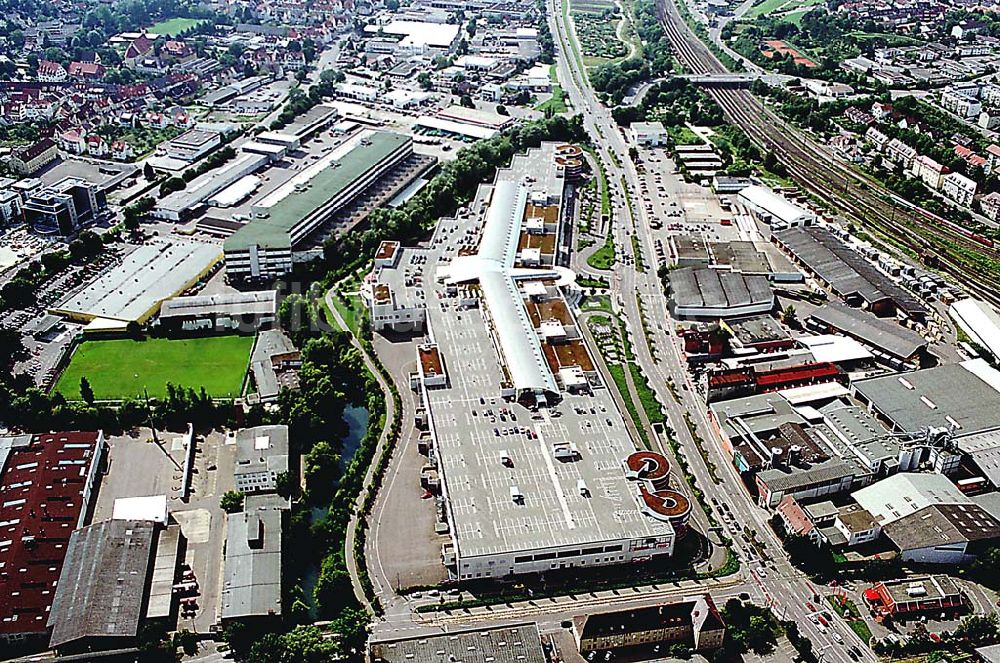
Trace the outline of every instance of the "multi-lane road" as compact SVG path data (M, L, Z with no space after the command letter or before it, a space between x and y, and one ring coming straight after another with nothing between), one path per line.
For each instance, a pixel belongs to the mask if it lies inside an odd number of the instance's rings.
M588 612L648 605L706 590L720 600L746 593L758 601L772 606L777 615L797 622L823 660L843 662L860 659L847 653L852 648L861 652L861 660L877 660L846 623L836 618L823 628L812 619L814 610L823 608L825 588L815 588L803 574L791 566L767 521L769 514L755 504L730 461L724 456L704 405L690 382L656 271L654 241L644 199L661 194L646 190L628 154L628 145L612 117L591 88L574 49L577 42L563 5L567 0L548 0L550 26L556 45L558 78L574 111L582 113L586 129L605 168L613 202L612 229L618 256L610 277L613 301L631 333L636 360L662 403L694 477L710 504L715 505L717 520L723 520L719 505L727 505L726 525L734 551L741 561L741 571L728 577L701 581L691 580L619 590L590 593L445 612L415 613L418 604L436 602L437 598L407 599L392 595L390 581L371 568L374 582L388 610L375 631L398 633L456 628L530 618L537 620L543 632L558 630L566 619ZM684 417L689 416L719 477L714 481ZM654 358L641 327L640 299L658 355ZM648 268L638 272L633 256L633 236ZM678 386L676 399L668 385ZM753 538L743 536L745 531L753 532Z
M614 204L612 227L619 258L611 278L612 292L631 331L637 361L665 408L692 472L707 498L729 506L734 522L753 531L771 561L759 562L752 546L739 535L733 537L735 547L744 564L739 576L773 602L777 614L796 621L812 640L816 651L823 651L826 661L850 661L847 650L849 646L863 644L844 622L836 620L822 630L811 620L807 603L812 603L815 589L802 574L788 563L779 542L766 522L768 514L753 503L738 474L716 443L716 432L709 423L705 406L692 388L678 390L678 401L667 386L671 382L679 387L689 379L676 339L655 268L640 272L628 263L635 235L646 264L654 263L654 242L643 199L657 193L645 190L634 165L628 157L628 145L608 110L600 103L572 51L576 42L572 22L565 20L561 0L549 0L550 21L556 43L559 79L574 109L583 113L585 125L605 166ZM713 481L684 418L689 413L719 474L720 484ZM659 362L653 357L642 331L637 298L642 299L654 345L660 349ZM870 660L876 660L866 647L860 648ZM626 196L634 202L626 205Z

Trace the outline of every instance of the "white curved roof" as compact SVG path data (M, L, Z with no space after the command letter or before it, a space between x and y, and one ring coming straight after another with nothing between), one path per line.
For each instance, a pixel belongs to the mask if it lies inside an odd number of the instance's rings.
M752 185L741 190L738 197L745 202L771 215L781 221L791 224L799 223L801 221L815 219L815 215L809 211L792 203L782 196L765 187Z
M483 230L479 251L476 255L455 257L448 269L447 283L478 281L496 331L504 361L516 390L526 390L558 392L558 387L545 358L536 332L529 318L514 277L555 277L555 270L527 270L514 268L521 226L528 195L527 189L515 182L501 181L495 185Z

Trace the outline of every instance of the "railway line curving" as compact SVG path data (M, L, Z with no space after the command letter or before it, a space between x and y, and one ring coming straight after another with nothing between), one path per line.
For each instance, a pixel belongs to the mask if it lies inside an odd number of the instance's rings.
M956 278L971 292L996 305L1000 305L1000 251L969 231L937 217L898 197L883 186L835 159L828 151L780 118L748 90L712 88L706 91L719 105L729 120L743 131L760 148L772 152L802 187L844 211L884 237L889 244L909 252L921 259L935 259L938 269ZM657 0L658 13L678 61L693 74L706 75L730 73L683 20L674 0Z

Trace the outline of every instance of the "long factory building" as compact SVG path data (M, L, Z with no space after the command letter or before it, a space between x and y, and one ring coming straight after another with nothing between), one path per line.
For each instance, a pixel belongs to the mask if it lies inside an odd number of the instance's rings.
M417 372L410 381L420 395L428 442L424 444L435 463L444 523L451 540L442 548L442 560L455 580L493 579L569 568L634 563L672 554L677 539L685 533L691 504L686 494L671 486L669 464L662 455L638 450L583 341L581 332L564 299L561 286L572 281L572 273L558 265L562 193L567 174L555 158L560 146L546 145L514 158L510 168L500 170L493 185L482 187L468 214L440 222L429 248L409 249L390 242L380 248L367 291L375 328L390 332L423 330L431 342L419 346Z
M389 132L364 131L340 146L255 204L252 211L252 219L225 240L224 251L227 277L236 281L266 280L281 276L291 271L297 249L305 239L358 198L361 194L413 154L412 141L409 137Z

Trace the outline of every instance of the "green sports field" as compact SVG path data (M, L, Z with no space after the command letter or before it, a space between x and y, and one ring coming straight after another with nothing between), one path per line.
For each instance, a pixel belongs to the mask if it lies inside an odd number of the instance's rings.
M197 26L207 21L204 19L184 18L178 17L166 20L155 24L148 29L149 32L170 37L174 37L193 27Z
M70 400L80 400L80 378L86 376L98 400L111 400L141 395L145 386L150 396L165 396L167 383L197 389L204 387L212 397L239 397L247 370L253 342L252 336L221 336L191 339L105 340L83 342L75 351L54 388Z

